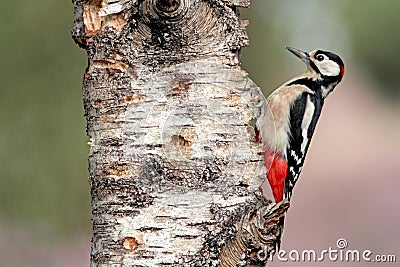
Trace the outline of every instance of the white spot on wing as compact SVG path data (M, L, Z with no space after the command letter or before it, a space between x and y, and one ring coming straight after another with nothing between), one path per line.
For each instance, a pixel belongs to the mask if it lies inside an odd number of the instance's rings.
M290 155L291 153L291 155L294 159L295 160L297 165L299 165L301 162L302 158L299 157L294 150L291 150Z

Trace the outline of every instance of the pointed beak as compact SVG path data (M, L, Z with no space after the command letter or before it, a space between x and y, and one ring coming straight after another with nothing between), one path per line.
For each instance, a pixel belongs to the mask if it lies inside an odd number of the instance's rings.
M302 60L304 62L307 64L309 63L310 58L309 53L299 49L286 46L286 49Z

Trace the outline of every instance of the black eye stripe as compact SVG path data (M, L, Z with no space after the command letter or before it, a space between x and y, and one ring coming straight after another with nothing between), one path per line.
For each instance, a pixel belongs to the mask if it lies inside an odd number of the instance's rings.
M320 74L320 72L318 68L313 61L310 61L310 65L311 67L315 72Z

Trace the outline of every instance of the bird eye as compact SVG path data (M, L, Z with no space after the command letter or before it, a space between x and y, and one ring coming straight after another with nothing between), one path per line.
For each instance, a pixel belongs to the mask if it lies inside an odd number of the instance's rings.
M319 62L320 61L324 60L324 56L320 54L316 56L316 58Z

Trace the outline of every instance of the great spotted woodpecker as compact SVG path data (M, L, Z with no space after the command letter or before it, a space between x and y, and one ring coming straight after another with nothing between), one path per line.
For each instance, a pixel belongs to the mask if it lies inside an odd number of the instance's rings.
M344 64L340 57L333 53L321 50L315 50L309 53L296 48L285 47L292 53L302 60L308 66L305 74L298 76L287 82L274 91L267 99L269 110L261 113L256 122L256 139L263 144L264 152L264 163L268 171L267 176L274 198L277 203L286 198L290 200L294 186L299 178L310 143L326 97L332 92L335 87L342 79L344 75ZM280 230L277 244L279 249L283 228L284 218L282 218L279 225Z

